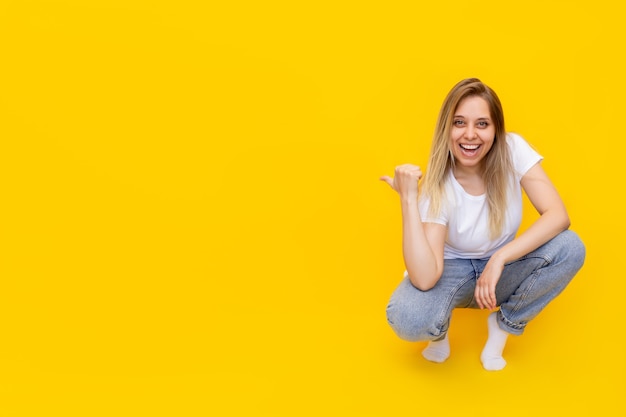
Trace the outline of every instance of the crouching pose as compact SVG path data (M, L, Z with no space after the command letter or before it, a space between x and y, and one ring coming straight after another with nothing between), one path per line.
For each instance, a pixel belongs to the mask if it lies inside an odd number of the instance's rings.
M435 131L426 175L417 187L423 173L419 166L407 164L396 167L394 177L380 177L400 196L402 215L403 256L406 268L405 277L393 294L387 309L388 322L399 337L409 341L430 341L422 355L430 361L443 362L451 355L447 334L453 308L476 308L493 310L488 317L488 339L481 354L482 366L488 370L501 370L506 364L502 355L508 334L521 335L529 322L564 289L583 265L586 247L571 229L567 211L557 191L540 164L542 157L519 135L506 132L501 104L495 92L478 79L467 79L458 83L448 94L441 108ZM518 230L522 217L522 189L539 214L538 219L519 235Z

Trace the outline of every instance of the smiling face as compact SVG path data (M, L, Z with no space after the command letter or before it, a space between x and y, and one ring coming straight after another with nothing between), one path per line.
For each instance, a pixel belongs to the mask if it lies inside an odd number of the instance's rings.
M452 153L455 159L455 166L459 169L469 170L473 171L480 168L482 162L493 145L496 131L491 116L488 102L480 96L470 96L462 99L454 113L453 124L450 132L451 148Z

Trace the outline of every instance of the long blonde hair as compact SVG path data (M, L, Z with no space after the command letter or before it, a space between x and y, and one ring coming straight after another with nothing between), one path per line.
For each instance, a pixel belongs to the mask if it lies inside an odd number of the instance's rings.
M448 174L454 165L454 161L451 150L451 130L455 112L460 102L467 97L477 96L482 98L488 103L490 114L495 130L495 136L493 145L482 162L483 172L483 177L490 216L490 234L492 238L497 236L501 233L504 226L507 203L507 191L513 169L506 138L503 110L499 98L493 90L476 78L471 78L460 81L452 88L443 102L438 118L433 138L427 171L421 186L421 196L430 200L430 215L437 216L441 211L443 201L445 197L445 186L448 179Z

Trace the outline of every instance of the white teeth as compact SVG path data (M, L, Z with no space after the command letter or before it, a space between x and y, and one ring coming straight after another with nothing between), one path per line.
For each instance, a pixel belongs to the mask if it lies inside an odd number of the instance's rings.
M477 148L481 145L467 145L461 144L460 146L464 149L468 150L472 150L479 149Z

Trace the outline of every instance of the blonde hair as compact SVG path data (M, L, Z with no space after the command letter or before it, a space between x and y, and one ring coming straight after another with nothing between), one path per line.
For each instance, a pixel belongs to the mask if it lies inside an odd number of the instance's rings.
M454 165L450 138L454 114L460 102L467 97L477 96L482 98L488 103L490 114L495 130L495 136L493 145L482 162L483 175L490 218L490 234L493 239L501 233L504 226L507 203L507 191L513 170L506 138L503 110L499 99L493 90L476 78L470 78L461 81L452 88L443 102L438 118L433 138L427 171L421 186L421 196L430 200L429 214L436 217L441 211L443 201L445 197L445 188L449 173Z

